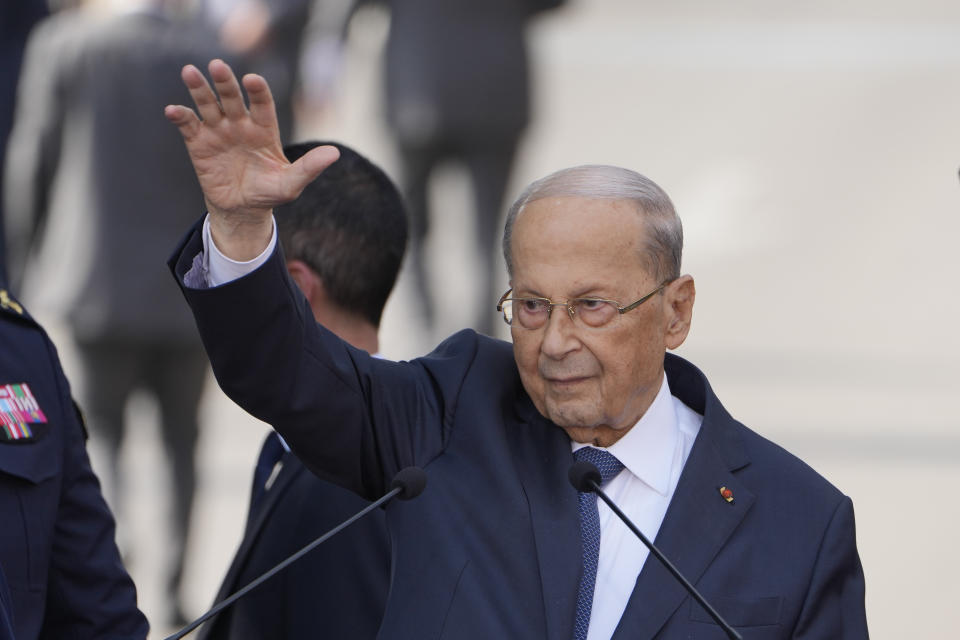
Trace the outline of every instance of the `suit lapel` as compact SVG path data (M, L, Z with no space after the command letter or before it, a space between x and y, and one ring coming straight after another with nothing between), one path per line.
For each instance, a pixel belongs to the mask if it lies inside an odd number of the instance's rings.
M286 488L305 468L301 465L290 464L293 454L286 452L281 459L282 466L272 486L264 495L256 511L249 515L244 536L225 577L216 598L216 602L220 602L238 589L245 585L236 584L238 577L243 569L264 525L267 521L270 514L278 503Z
M515 468L521 481L529 508L539 565L548 639L567 640L572 636L578 584L581 570L581 554L570 550L580 550L579 520L576 493L567 480L567 472L573 461L569 438L562 430L541 417L526 398L525 406L518 412L523 423L510 430Z
M754 502L755 497L732 473L749 463L731 427L732 421L707 387L707 412L655 541L656 545L692 584L696 583L735 530ZM613 640L653 638L689 594L652 554L644 564L626 609L614 635ZM729 504L720 494L720 486L732 490L734 501Z

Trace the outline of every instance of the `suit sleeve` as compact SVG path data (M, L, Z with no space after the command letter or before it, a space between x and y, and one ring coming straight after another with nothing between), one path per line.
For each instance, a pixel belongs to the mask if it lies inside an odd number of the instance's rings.
M56 516L49 569L45 616L41 637L50 639L73 638L79 640L144 639L148 632L148 623L137 607L135 586L122 564L115 542L115 525L110 511L103 498L98 481L91 468L85 446L85 434L79 414L71 399L69 388L52 346L47 342L52 369L56 375L61 415L66 430L62 490Z
M460 385L476 349L476 338L451 339L428 357L399 363L376 359L346 343L315 322L308 303L288 275L280 247L263 266L241 278L210 289L192 289L183 285L183 277L203 247L198 223L169 263L192 309L217 380L226 394L248 412L275 427L284 437L297 455L315 474L370 499L381 496L397 471L409 465L424 466L442 450L456 404Z
M798 639L839 638L847 640L868 638L865 610L865 584L863 570L856 547L855 525L852 501L845 496L835 511L823 539L810 586L793 636Z

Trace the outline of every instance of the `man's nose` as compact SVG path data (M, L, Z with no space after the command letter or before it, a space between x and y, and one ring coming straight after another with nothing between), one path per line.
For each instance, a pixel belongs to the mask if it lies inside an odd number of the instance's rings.
M576 335L574 318L567 304L559 303L549 315L544 330L543 340L541 346L541 352L552 359L560 359L570 352L576 350L580 344Z

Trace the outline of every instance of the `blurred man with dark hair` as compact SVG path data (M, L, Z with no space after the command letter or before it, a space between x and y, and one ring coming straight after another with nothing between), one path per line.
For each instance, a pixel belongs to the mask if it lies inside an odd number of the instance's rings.
M377 167L348 147L336 144L341 153L339 162L310 185L297 200L277 209L277 222L280 242L285 252L288 269L311 303L315 318L347 341L372 353L377 351L377 331L384 306L394 285L405 248L407 232L404 206L400 196L390 179ZM285 154L293 162L318 144L314 142L285 146ZM354 316L349 323L333 328L333 313ZM362 331L370 332L362 340L347 338L341 333Z
M380 169L348 147L336 143L341 160L307 186L298 199L277 209L277 230L289 273L306 296L316 320L353 346L375 354L379 349L377 333L383 309L398 275L405 248L407 230L404 206L396 187ZM202 630L200 639L233 640L312 637L322 630L324 638L375 638L386 600L389 577L389 545L382 511L373 512L240 599ZM357 495L316 477L294 456L279 435L271 431L264 444L256 468L245 534L216 600L224 599L368 504ZM285 147L285 154L292 162L322 143L311 142Z

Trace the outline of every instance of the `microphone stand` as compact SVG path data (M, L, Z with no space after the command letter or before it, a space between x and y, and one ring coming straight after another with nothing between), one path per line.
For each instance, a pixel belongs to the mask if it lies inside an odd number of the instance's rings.
M651 553L656 556L669 572L675 577L726 633L731 640L742 640L742 636L725 621L720 615L702 596L695 588L666 557L656 546L652 544L634 524L613 502L593 479L588 479L594 491L648 548Z
M407 467L399 472L393 482L393 489L348 519L302 548L236 592L217 604L204 614L179 631L165 638L164 640L179 640L243 596L300 558L331 537L396 496L403 500L415 497L422 491L427 478L421 469L414 467Z
M707 612L724 631L731 640L742 640L742 636L725 621L720 615L657 547L644 535L626 515L607 495L600 486L601 475L595 466L587 462L575 462L569 471L569 478L572 485L579 491L591 491L598 495L607 505L628 527L686 590Z

